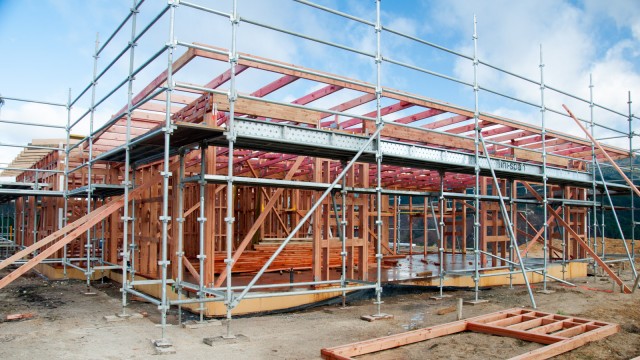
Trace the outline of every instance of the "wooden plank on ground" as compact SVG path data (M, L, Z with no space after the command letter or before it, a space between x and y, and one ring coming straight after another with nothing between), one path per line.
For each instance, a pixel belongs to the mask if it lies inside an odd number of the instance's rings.
M13 321L24 320L32 318L35 316L35 313L29 312L27 313L22 313L10 314L6 316L5 320L8 321Z

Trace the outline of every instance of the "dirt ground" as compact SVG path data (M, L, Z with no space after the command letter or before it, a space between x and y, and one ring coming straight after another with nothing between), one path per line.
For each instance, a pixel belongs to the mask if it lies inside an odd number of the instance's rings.
M85 283L78 281L47 281L33 273L0 290L0 320L9 314L33 311L35 317L28 320L0 323L0 359L142 359L156 357L151 341L161 337L157 308L147 303L133 302L127 311L148 313L149 317L119 322L108 322L102 317L120 312L120 295L117 283L95 283L95 295L85 295ZM201 359L232 357L238 359L320 359L320 349L456 320L455 313L436 315L437 310L454 305L457 298L472 299L472 291L454 291L451 298L437 301L428 298L434 293L415 293L385 297L382 311L395 315L393 319L369 323L359 319L361 315L375 313L371 300L355 301L346 310L334 305L293 313L238 318L232 321L232 332L248 337L243 341L217 343L212 347L203 343L203 338L225 334L225 326L213 326L197 329L187 329L177 326L168 327L167 336L174 345L177 354L159 356L168 359ZM557 292L550 294L535 294L539 310L553 313L578 316L621 324L622 329L619 333L559 356L558 359L628 359L640 355L640 291L630 295L611 293L612 283L604 277L576 279L577 288L570 288L554 283L549 287ZM366 359L411 359L436 358L459 359L507 358L542 346L514 339L473 333L463 333L362 357ZM491 301L484 304L464 307L464 318L510 308L530 306L526 288L520 286L512 289L501 287L483 291L480 297ZM630 282L631 275L627 272L622 277ZM176 323L176 315L172 314L169 321Z

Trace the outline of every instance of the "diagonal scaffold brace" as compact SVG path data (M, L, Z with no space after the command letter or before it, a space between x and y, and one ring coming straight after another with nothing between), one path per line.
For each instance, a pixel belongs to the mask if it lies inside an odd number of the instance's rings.
M510 239L518 259L518 264L521 270L522 276L527 288L532 306L533 310L537 308L532 289L526 272L527 270L524 265L517 240L513 228L512 222L507 210L501 190L494 169L484 138L480 132L478 132L479 139L483 147L483 151L487 161L492 177L494 185L498 193L500 208L503 218L507 225L506 227Z
M384 127L384 121L376 131L371 135L367 141L347 164L336 178L317 200L304 217L300 220L296 226L285 239L244 289L241 293L232 300L229 305L230 308L235 308L239 303L247 294L286 246L303 225L313 214L320 206L325 198L332 192L335 187L348 172L350 169L381 132Z
M563 107L578 126L588 137L592 143L596 146L627 183L636 195L640 196L640 191L630 179L626 176L622 170L608 154L600 144L587 130L567 106L563 104ZM597 167L599 173L602 180L603 187L612 208L612 212L614 216L616 223L618 229L633 273L634 278L638 278L638 273L636 269L632 255L630 252L627 244L613 203L609 192L600 165L595 158L594 162ZM637 284L633 287L637 287Z

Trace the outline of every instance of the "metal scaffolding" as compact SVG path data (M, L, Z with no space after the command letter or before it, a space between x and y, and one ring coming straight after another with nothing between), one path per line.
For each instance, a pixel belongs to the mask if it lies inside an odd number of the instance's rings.
M136 295L157 305L161 315L162 339L166 339L167 314L171 306L177 306L179 322L183 322L183 306L197 304L200 323L205 321L207 302L224 303L227 338L233 338L232 313L246 299L339 292L345 305L347 291L374 289L375 318L385 318L382 308L384 243L384 208L392 195L395 216L401 216L402 197L423 197L423 258L427 260L428 230L436 230L439 265L437 278L442 297L447 272L468 275L474 285L474 301L479 301L481 278L489 276L521 276L527 288L533 308L537 307L529 279L540 274L546 291L549 279L563 283L566 263L591 257L596 268L605 260L604 215L609 208L635 276L635 188L605 179L595 141L597 128L629 138L629 176L634 182L633 122L639 119L632 114L630 92L627 115L593 102L593 81L588 101L548 85L541 45L538 82L481 60L475 15L473 21L473 55L467 55L382 25L381 0L375 0L374 22L305 0L294 0L301 6L368 27L376 50L366 51L240 16L237 0L232 1L230 13L182 0L170 0L140 29L144 0L133 0L129 13L101 45L96 38L92 80L73 100L70 92L67 104L38 102L67 109L66 126L23 122L0 119L1 123L52 127L66 131L65 149L29 145L21 147L65 152L64 170L4 167L0 169L20 172L29 183L0 184L0 196L9 195L8 200L29 197L36 203L39 197L63 197L62 239L73 233L70 202L83 198L87 215L86 224L84 257L70 257L66 240L61 258L48 261L83 271L88 289L96 271L121 271L123 316L127 316L128 295ZM236 188L240 186L315 191L308 209L245 285L235 285L234 266L247 244L237 246ZM242 23L341 51L373 62L375 83L364 82L242 53L238 33ZM259 282L278 256L306 224L318 221L320 212L333 212L339 242L340 279L314 277L309 281L270 284ZM244 149L336 161L334 169L327 165L326 178L304 181L291 179L303 160L296 161L289 178L239 175L237 159ZM473 109L383 86L383 69L397 68L447 81L473 90ZM383 54L383 36L396 36L417 45L471 62L474 78L470 81L408 63ZM375 279L370 279L361 252L359 280L348 276L348 216L354 209L349 196L365 196L375 208L373 232L367 227L358 234L375 247ZM145 185L161 181L161 204L156 213L161 226L159 232L148 235L157 241L159 257L155 274L139 270L136 225L146 214L135 214ZM202 44L177 41L177 16L184 7L210 17L211 22L229 21L229 50ZM472 250L472 266L462 271L449 271L444 267L448 243L445 214L450 200L453 218L458 205L465 209L462 221L473 223L472 246L462 246L463 259ZM567 120L574 115L547 106L549 96L560 96L590 107L589 125L592 140L548 130L550 114ZM540 126L527 126L481 111L480 98L485 95L497 96L540 111ZM484 87L479 82L479 74L488 69L539 88L539 103ZM528 261L516 220L521 214L518 205L540 207L541 219L539 236L528 235L531 224L525 214L526 241L542 239L542 266ZM195 56L226 63L224 74L204 86L190 83L178 72ZM286 75L273 88L250 94L239 91L236 76L249 67ZM263 97L301 77L331 87L292 102ZM420 121L449 112L460 118L437 118L444 127L468 121L459 133L384 117L417 104L431 114L410 114ZM208 210L224 212L224 247L224 267L215 283L206 281L214 270L215 239L207 236L207 229L220 219L208 218ZM503 253L489 252L482 232L488 205L498 203L491 221L503 223ZM198 284L189 282L184 266L193 266L185 256L185 220L197 208L197 269L188 272ZM246 104L267 105L299 114L321 114L315 124L245 112ZM629 250L610 192L630 194L631 241ZM436 179L405 188L385 178L385 167L392 167L399 178L404 168L416 169ZM136 47L143 41L156 45L147 33L160 23L169 28L157 50L146 60L137 59ZM97 110L109 101L119 101L116 93L126 88L126 106L100 126L96 126ZM114 64L128 55L128 75L98 98L98 82L115 74ZM309 104L343 88L360 93L359 98L333 107ZM16 211L12 218L22 227L8 231L1 215L0 237L15 242L25 240L25 213ZM115 57L101 68L98 60L108 46L118 47L117 36L129 24L132 33ZM184 94L196 94L204 99L198 124L190 124L177 116L199 100ZM595 121L594 109L628 120L628 132ZM109 232L119 231L113 219L121 221L122 243L105 245L106 217L111 215ZM367 164L366 184L362 186L347 181L357 164ZM17 246L22 251L38 247L37 204L33 204L32 243ZM584 209L584 229L570 230L571 207ZM135 95L139 76L153 72L158 63L164 71ZM62 189L38 184L44 173L60 174ZM120 129L117 145L101 145L102 135L117 125ZM197 185L197 204L185 211L185 189ZM88 121L89 134L72 143L72 130ZM89 108L73 120L72 109L89 97ZM547 273L555 259L562 264L562 279ZM552 247L552 221L562 237L560 249ZM138 170L150 164L161 164L156 177ZM568 196L567 187L586 189L581 199ZM445 134L452 144L430 144L430 139ZM424 136L427 140L396 137L394 131ZM140 286L156 285L160 290L154 295L141 291ZM585 241L587 248L568 255L569 239L577 249ZM521 130L528 140L519 142L508 134ZM450 174L467 176L455 189ZM364 115L355 107L375 101ZM563 149L553 141L562 137L570 147ZM135 125L143 117L157 127ZM322 234L314 233L314 246L321 246ZM225 195L217 191L208 190L213 185L225 187ZM21 98L0 97L8 101L29 101ZM587 153L572 158L570 150ZM395 233L392 254L398 253ZM227 203L218 207L215 195ZM515 154L524 148L528 152L521 157ZM468 140L468 148L455 147ZM228 90L217 88L228 81ZM75 167L70 164L72 158L80 162ZM363 125L359 131L353 130L356 123ZM251 152L246 159L261 156ZM603 238L598 249L598 232ZM437 213L431 199L437 199Z

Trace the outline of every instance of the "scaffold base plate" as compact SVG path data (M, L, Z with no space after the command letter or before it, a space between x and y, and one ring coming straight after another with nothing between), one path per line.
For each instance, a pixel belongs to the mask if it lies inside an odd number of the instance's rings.
M173 354L177 353L171 342L167 339L155 339L157 340L152 340L152 343L155 349L155 354L158 355L166 355Z
M552 294L556 292L554 290L550 290L546 289L548 290L541 290L537 291L537 293L544 294Z
M381 314L369 315L365 315L361 316L361 319L364 320L371 322L379 320L392 319L394 318L394 316L390 314L382 313Z
M197 321L193 320L190 320L183 323L182 322L182 327L188 329L196 329L213 326L220 326L222 325L221 321L217 320L206 320L202 322Z
M480 299L476 300L467 300L462 303L468 305L473 305L473 306L482 304L490 302L488 301L490 300L483 299Z
M205 338L203 339L203 343L210 346L214 346L214 344L232 344L244 342L248 342L249 338L247 336L240 334L231 337L221 336L220 336Z
M104 319L108 322L114 322L130 320L136 319L140 319L144 317L142 314L138 313L132 313L130 314L122 314L108 315L104 316Z

